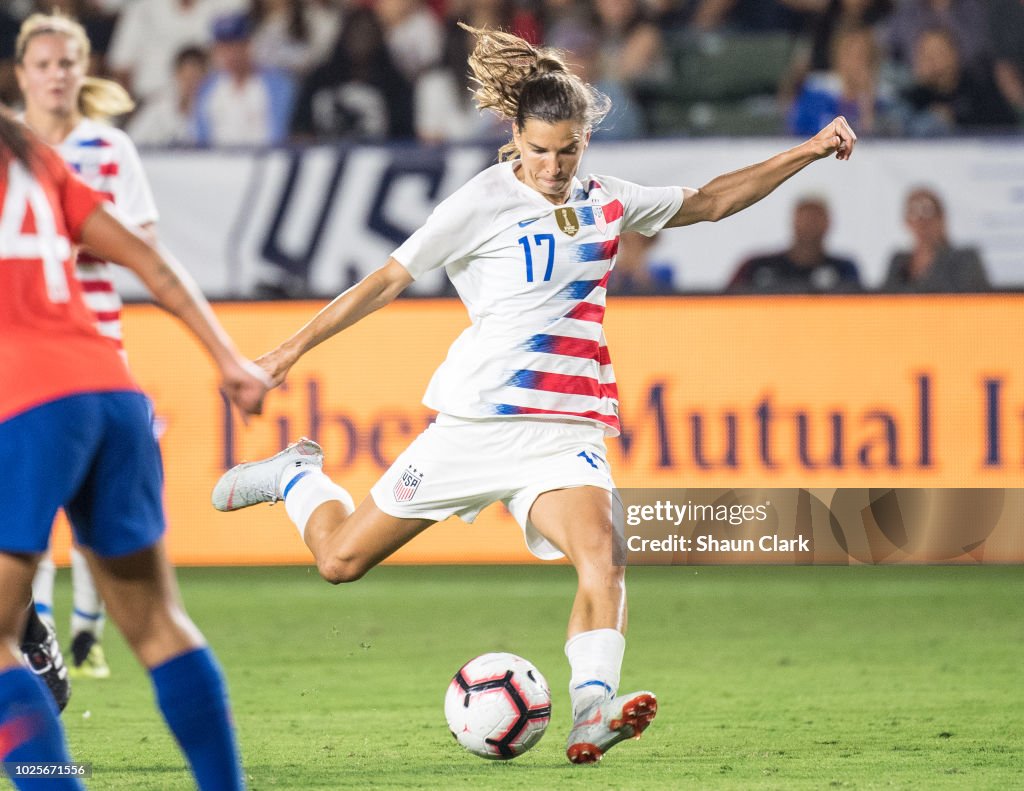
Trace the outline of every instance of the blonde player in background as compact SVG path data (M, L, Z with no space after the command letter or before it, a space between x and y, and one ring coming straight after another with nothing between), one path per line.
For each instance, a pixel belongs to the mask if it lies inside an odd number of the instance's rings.
M608 110L608 100L569 71L557 52L539 49L508 33L472 29L478 40L469 62L477 83L476 102L513 123L513 140L501 151L502 159L447 198L382 267L329 304L299 332L257 361L278 385L304 353L394 299L405 287L428 271L444 266L473 319L432 379L423 402L440 413L436 422L405 450L356 509L351 496L322 472L322 450L305 438L268 460L241 465L224 474L213 492L214 506L223 511L281 499L328 582L353 582L434 522L456 514L470 522L487 505L502 500L522 527L530 550L542 560L568 556L579 579L565 649L570 666L573 721L566 752L572 763L593 763L620 740L640 735L657 713L657 701L651 692L618 693L627 616L623 567L614 565L613 488L603 438L619 434L617 390L602 326L606 289L621 232L632 230L649 235L666 228L722 219L755 203L807 165L833 154L841 161L850 158L857 138L841 116L805 143L756 165L716 178L702 188L649 188L604 175L576 176L592 130Z
M157 210L136 150L128 136L105 121L133 110L134 104L125 90L115 82L86 76L91 45L83 27L71 18L59 15L32 14L23 22L16 43L16 75L25 105L22 119L41 139L50 144L85 182L113 203L118 218L140 229L146 239L154 243ZM104 606L85 559L75 546L71 551L73 606L71 618L70 676L106 678L111 674L101 644L105 619ZM75 270L100 333L111 340L122 353L121 301L113 280L113 265L84 250L79 251ZM55 569L51 554L46 553L32 588L37 610L52 626Z

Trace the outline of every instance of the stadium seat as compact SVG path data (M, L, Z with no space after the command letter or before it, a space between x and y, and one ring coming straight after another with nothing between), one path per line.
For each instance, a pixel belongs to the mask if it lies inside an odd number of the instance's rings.
M747 135L778 134L784 132L784 118L773 100L778 85L789 64L795 41L789 33L727 33L697 34L687 31L666 39L672 75L666 82L644 86L641 92L641 103L647 110L649 126L654 134L661 136L677 134L700 135Z

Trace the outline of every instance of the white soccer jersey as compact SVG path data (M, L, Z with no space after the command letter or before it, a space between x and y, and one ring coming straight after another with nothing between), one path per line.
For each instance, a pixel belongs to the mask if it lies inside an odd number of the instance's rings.
M155 222L158 216L154 200L137 152L129 137L121 130L91 119L83 119L57 148L62 157L85 182L110 200L118 217L127 223L139 225ZM93 311L99 331L122 346L121 310L122 302L114 284L111 264L80 249L76 266L76 274L83 287L86 304Z
M609 436L619 433L617 388L603 329L607 283L615 260L620 232L631 230L650 235L660 230L679 208L684 197L680 187L649 188L603 175L574 180L568 202L556 207L517 178L514 169L519 163L507 162L488 168L437 206L427 222L392 254L415 278L444 265L473 322L453 343L446 359L433 376L423 401L430 409L464 418L525 416L601 423Z

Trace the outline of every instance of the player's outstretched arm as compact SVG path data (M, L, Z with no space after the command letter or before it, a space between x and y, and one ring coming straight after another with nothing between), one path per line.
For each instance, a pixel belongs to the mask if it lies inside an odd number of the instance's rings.
M126 227L102 206L91 213L82 228L81 241L98 256L126 266L138 276L165 310L179 318L205 347L220 371L222 388L233 403L246 414L260 414L262 402L269 385L267 378L259 367L242 356L220 324L207 301L187 271L170 255L149 244L137 233Z
M784 182L811 163L834 154L839 161L849 159L858 138L844 117L840 116L812 138L800 145L776 155L765 161L718 177L699 189L684 188L684 200L679 210L665 227L678 227L705 221L717 221L745 209L768 195Z
M319 312L293 336L274 349L258 358L257 362L269 376L272 388L283 382L289 370L306 352L375 311L391 303L414 279L396 259L390 258L386 264L337 297Z

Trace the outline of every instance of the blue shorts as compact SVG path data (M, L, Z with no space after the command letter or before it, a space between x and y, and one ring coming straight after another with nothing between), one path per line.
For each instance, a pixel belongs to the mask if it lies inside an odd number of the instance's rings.
M148 398L139 392L105 392L75 395L44 404L0 423L0 465L7 493L0 515L0 551L19 553L40 553L46 550L56 512L63 507L71 523L76 542L104 557L124 556L151 546L164 534L165 522L162 504L162 461L152 428L152 410Z

